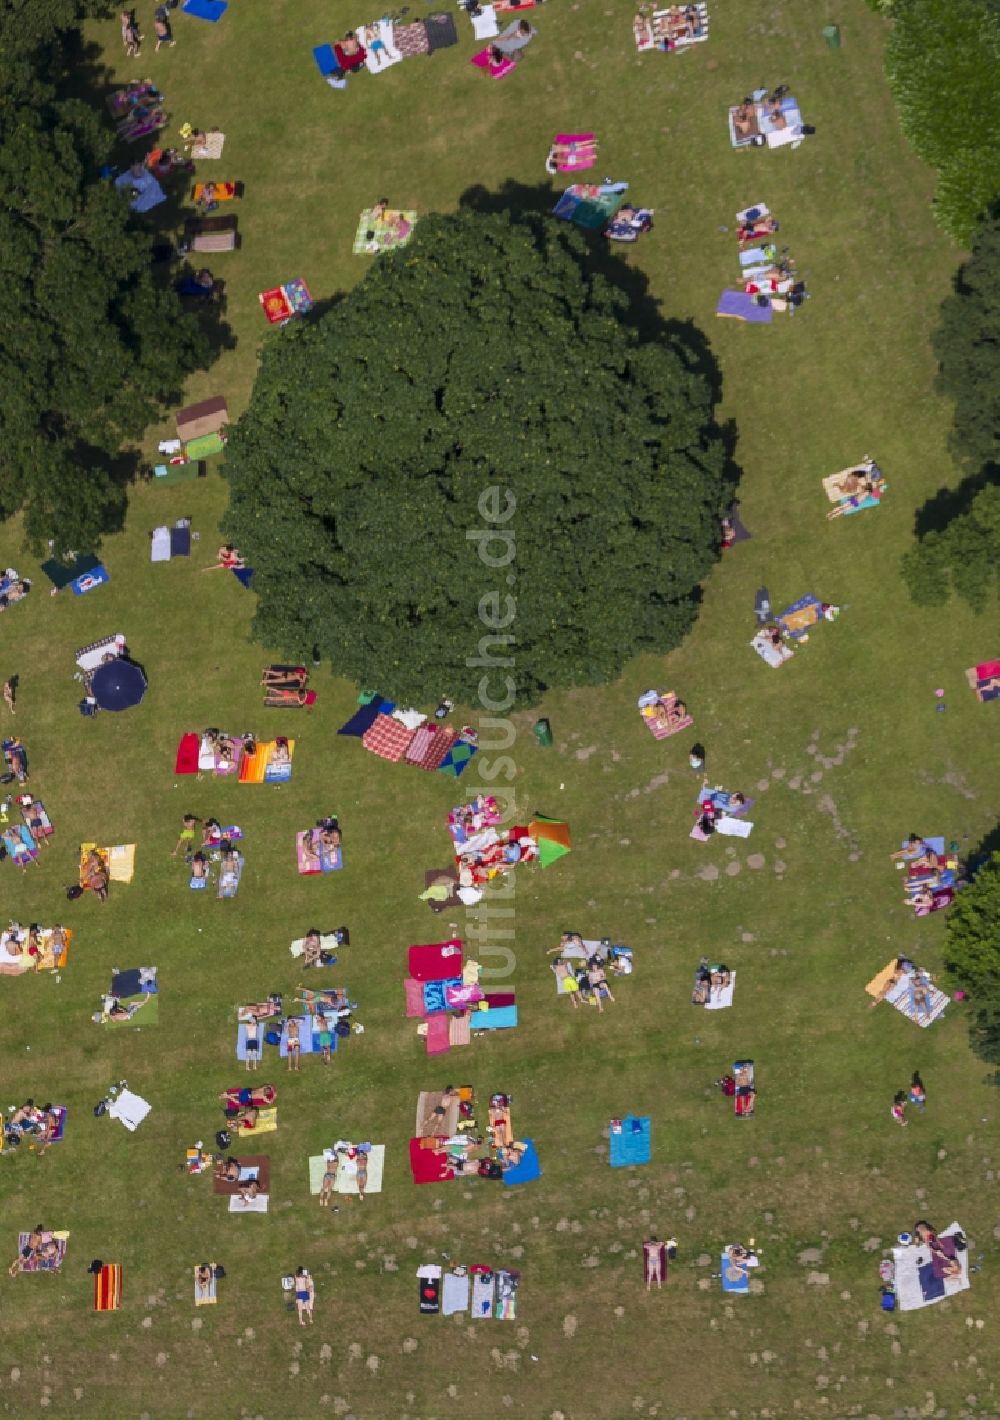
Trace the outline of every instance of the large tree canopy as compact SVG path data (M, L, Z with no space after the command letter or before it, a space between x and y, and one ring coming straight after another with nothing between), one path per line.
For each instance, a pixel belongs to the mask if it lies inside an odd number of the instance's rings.
M972 474L971 482L952 499L953 507L943 526L927 530L904 556L903 574L915 602L934 606L954 592L976 610L996 609L996 595L1000 588L1000 220L994 218L981 225L970 258L957 274L953 292L944 302L933 346L939 362L938 388L955 402L951 443L955 453Z
M99 176L115 136L106 114L79 100L63 98L54 79L60 62L58 28L71 22L76 7L61 0L5 7L0 30L6 40L0 79L0 274L5 294L4 320L0 326L0 517L23 510L27 535L34 544L53 536L63 548L93 543L121 508L125 494L108 469L123 443L138 436L188 372L204 361L208 349L171 290L158 289L151 276L151 235L132 221L125 197Z
M940 178L934 204L935 216L945 230L962 243L970 241L979 220L1000 194L1000 111L996 102L998 68L1000 64L1000 6L993 0L870 0L874 7L893 17L886 62L888 78L899 109L902 126L920 157L938 169Z
M970 1035L973 1048L982 1059L1000 1065L1000 852L994 852L985 864L977 870L969 886L960 893L948 914L945 956L947 966L970 997L972 1012Z
M356 290L315 323L282 331L266 346L249 410L231 433L225 463L232 490L226 529L254 568L258 636L294 655L318 645L339 673L399 697L426 699L446 690L472 704L483 673L480 638L493 636L484 655L513 662L493 678L492 700L510 673L520 705L534 702L545 688L608 681L639 649L667 650L676 645L694 619L696 587L713 559L724 492L722 443L713 425L711 385L679 340L643 343L624 321L627 302L604 278L589 271L583 240L558 224L466 212L421 221L411 245L379 261ZM504 537L480 537L492 525Z

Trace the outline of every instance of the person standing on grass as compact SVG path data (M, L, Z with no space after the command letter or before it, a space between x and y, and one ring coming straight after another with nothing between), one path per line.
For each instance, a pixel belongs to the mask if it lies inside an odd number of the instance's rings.
M906 1128L907 1121L905 1117L906 1095L904 1091L898 1091L895 1096L891 1108L891 1115L895 1122Z
M183 826L177 843L171 856L176 856L183 847L186 858L192 855L193 843L196 827L202 821L197 817L191 814L184 814L182 822Z
M165 11L159 11L154 21L154 29L156 36L155 50L158 51L163 44L173 47L177 44L173 38L170 24Z
M911 1083L909 1093L909 1102L921 1111L925 1109L926 1105L926 1092L919 1072L914 1071L911 1079Z
M4 701L11 714L15 715L15 705L17 681L17 676L12 676L5 680L3 686L3 695Z

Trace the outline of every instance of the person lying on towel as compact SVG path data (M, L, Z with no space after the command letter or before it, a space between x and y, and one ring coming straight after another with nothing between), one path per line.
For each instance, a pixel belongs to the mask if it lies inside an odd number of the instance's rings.
M771 215L757 218L754 222L748 222L740 226L737 233L738 241L741 245L753 244L777 232L780 227L779 222Z
M638 208L626 203L616 214L605 229L605 235L609 240L625 242L636 242L641 234L652 227L653 209Z

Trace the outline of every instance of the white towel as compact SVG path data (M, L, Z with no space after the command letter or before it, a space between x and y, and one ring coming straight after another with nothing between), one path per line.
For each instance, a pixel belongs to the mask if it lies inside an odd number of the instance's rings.
M444 1275L442 1297L442 1311L444 1315L450 1315L456 1313L463 1313L468 1309L470 1301L470 1279L467 1273L459 1274L452 1271Z
M109 1107L108 1111L109 1117L120 1120L130 1132L134 1132L139 1125L151 1111L151 1105L141 1097L126 1089L121 1091Z
M705 1005L706 1009L714 1010L732 1007L736 980L736 972L732 971L730 975L730 981L728 986L711 988L709 998Z
M158 562L170 561L171 556L171 546L170 529L164 525L153 530L151 541L151 562Z
M228 1212L233 1213L268 1213L269 1195L265 1194L259 1194L254 1198L245 1201L237 1194L230 1196Z
M494 5L486 5L481 7L481 14L471 16L475 39L480 40L486 40L494 37L500 33Z
M715 827L716 832L724 836L732 836L742 838L748 838L752 832L753 824L745 819L733 817L723 814L716 820Z

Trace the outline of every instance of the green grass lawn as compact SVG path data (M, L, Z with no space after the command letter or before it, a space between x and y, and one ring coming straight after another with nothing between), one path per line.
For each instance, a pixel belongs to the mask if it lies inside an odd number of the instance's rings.
M824 48L819 0L716 0L710 42L683 56L635 56L629 6L550 0L521 71L496 85L471 68L472 34L460 18L461 45L333 93L317 79L309 49L368 16L338 0L235 0L218 27L175 16L177 48L123 64L114 25L100 31L120 79L153 75L177 120L226 129L225 155L212 174L244 181L241 252L217 258L236 342L188 391L245 404L266 330L257 292L300 274L320 301L354 284L367 267L350 249L359 210L380 196L421 211L452 209L471 186L538 185L554 131L595 128L604 172L629 179L636 200L656 207L656 227L630 255L667 317L694 319L707 333L723 375L721 415L738 423L743 514L754 540L726 554L708 582L698 627L678 652L630 665L620 684L550 698L556 747L539 749L522 714L514 750L516 803L570 820L575 852L547 872L518 871L513 918L520 1028L432 1062L401 1012L406 946L457 930L417 900L424 869L447 861L452 782L381 762L335 734L357 692L324 668L314 712L264 712L256 680L269 652L247 642L253 598L209 563L226 498L221 479L134 492L126 532L105 544L111 584L80 600L37 592L2 618L3 673L21 676L17 721L57 834L26 876L0 866L7 914L75 928L63 975L2 979L2 1106L31 1095L69 1105L67 1138L40 1160L25 1149L0 1157L5 1245L37 1221L72 1230L62 1274L2 1281L1 1407L8 1414L155 1416L338 1414L369 1420L478 1413L576 1417L997 1415L997 1095L968 1049L961 1007L923 1033L886 1005L869 1011L863 985L898 949L939 970L944 921L911 919L887 855L911 828L974 845L995 825L1000 776L994 709L973 701L962 670L997 651L996 624L952 604L931 615L908 604L897 571L919 505L959 475L945 451L950 411L934 394L929 335L959 256L929 220L930 177L904 144L881 72L883 27L858 0L841 5L842 50ZM298 1077L279 1076L279 1131L259 1141L273 1164L270 1216L230 1219L208 1181L181 1172L185 1148L219 1127L217 1092L242 1078L233 1055L236 1004L300 982L287 943L313 923L352 932L332 979L348 984L366 1028L326 1068L307 1058ZM545 1176L531 1187L411 1186L406 1157L417 1091L453 1082L513 1093L516 1132L536 1139ZM715 300L736 271L733 212L762 199L774 210L813 295L802 311L763 330L713 320ZM877 1261L899 1231L923 1214L942 1227L958 1218L987 1260L968 1294L925 1311L887 1317L879 1309ZM179 734L211 724L296 735L295 777L287 788L173 779ZM521 1268L519 1318L509 1325L417 1316L415 1268L441 1257ZM638 967L602 1018L557 1000L544 953L566 926L632 943ZM75 648L120 629L151 683L140 709L87 722L76 715ZM790 82L818 135L796 152L731 152L724 108L755 84ZM188 892L184 865L170 856L185 810L243 826L247 867L235 902ZM386 1143L385 1192L328 1216L308 1195L306 1158L340 1135ZM845 607L777 674L751 653L753 591L764 582L780 606L810 590ZM707 744L712 777L757 796L751 840L691 842L691 739ZM819 478L872 450L893 485L882 510L829 526ZM159 1023L106 1031L90 1021L113 967L160 967ZM137 843L136 877L101 905L63 899L82 841ZM344 826L345 871L315 880L295 874L293 833L333 811ZM711 1279L722 1244L752 1235L763 1250L762 1294L730 1302ZM639 722L634 699L650 685L677 687L695 714L695 732L657 744ZM654 1162L644 1170L609 1171L606 1121L629 1110L653 1115ZM709 1016L688 1005L693 971L703 952L738 969L735 1009ZM635 1250L648 1230L680 1239L680 1257L662 1294L645 1297ZM711 1083L742 1055L758 1062L758 1117L738 1122ZM154 1109L136 1135L90 1112L110 1082L125 1077ZM187 514L202 535L190 563L149 564L148 530ZM303 1334L283 1308L279 1277L302 1262L317 1275L317 1327ZM93 1257L125 1264L123 1310L95 1316L86 1266ZM919 1067L931 1102L904 1132L891 1124L888 1103ZM227 1267L217 1308L193 1309L191 1265L210 1256ZM0 559L35 575L13 524L0 530ZM480 788L484 754L461 783Z

